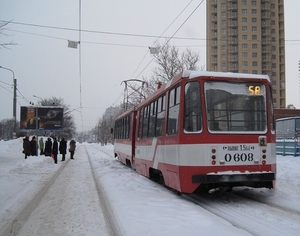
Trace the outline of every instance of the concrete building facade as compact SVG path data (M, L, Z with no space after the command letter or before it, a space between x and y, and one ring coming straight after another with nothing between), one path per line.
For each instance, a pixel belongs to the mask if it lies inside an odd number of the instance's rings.
M284 0L207 0L207 48L206 63L208 71L223 71L256 74L267 74L271 78L273 91L273 102L275 108L285 108L286 104L286 91L285 86L286 82L285 73L285 43L284 20Z

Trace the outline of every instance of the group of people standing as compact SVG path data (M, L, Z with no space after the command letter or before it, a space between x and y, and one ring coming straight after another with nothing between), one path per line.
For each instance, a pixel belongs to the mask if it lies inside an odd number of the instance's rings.
M52 141L50 137L49 137L44 144L43 138L40 138L39 143L40 155L51 156L53 159L55 164L57 164L57 156L59 152L62 156L62 160L60 161L65 161L65 156L67 152L67 141L63 138L58 142L56 138L57 137L53 137L53 143ZM35 136L33 136L31 141L29 141L29 137L27 135L23 140L23 153L25 154L25 158L26 160L29 155L37 156L37 143L35 139ZM71 159L74 159L74 155L76 147L76 142L72 139L69 144L69 148L70 156Z

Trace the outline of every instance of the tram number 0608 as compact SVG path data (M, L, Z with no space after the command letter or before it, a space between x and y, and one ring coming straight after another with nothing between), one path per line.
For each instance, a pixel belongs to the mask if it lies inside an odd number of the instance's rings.
M245 153L238 153L232 154L229 153L225 154L225 161L228 162L234 161L235 162L245 162L247 161L252 162L253 160L253 153L247 153L249 154Z

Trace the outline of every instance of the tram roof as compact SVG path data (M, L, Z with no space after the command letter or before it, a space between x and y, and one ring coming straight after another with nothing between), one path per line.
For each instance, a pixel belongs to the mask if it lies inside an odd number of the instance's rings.
M254 74L241 73L223 72L203 71L186 70L175 76L172 80L168 81L166 84L162 85L160 89L157 90L147 98L139 104L136 106L129 109L119 116L120 117L126 116L136 110L137 108L142 106L155 97L156 97L163 93L165 89L169 87L178 81L183 78L190 78L190 79L203 76L208 77L217 77L222 78L220 77L227 78L233 78L264 79L268 80L270 83L270 79L268 75Z
M186 70L182 72L182 77L187 78L193 78L203 76L221 77L236 78L243 78L262 79L267 79L270 83L270 79L268 75L256 74L240 73L226 72L222 72L204 71L200 71Z

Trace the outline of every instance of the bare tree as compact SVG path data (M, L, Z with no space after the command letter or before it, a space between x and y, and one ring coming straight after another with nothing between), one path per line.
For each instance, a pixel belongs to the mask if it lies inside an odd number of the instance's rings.
M55 131L55 134L52 134L60 138L61 137L63 137L68 140L74 137L76 133L76 126L74 120L74 119L71 113L74 110L70 110L69 105L66 105L63 100L64 99L60 98L53 97L49 99L42 99L42 100L38 102L38 106L59 106L64 108L63 123L63 130L61 130Z
M6 30L5 26L7 26L10 22L10 21L8 22L0 23L0 35L9 36L3 32ZM12 40L11 42L7 43L0 43L0 48L10 49L8 46L18 45L15 43L14 44Z

